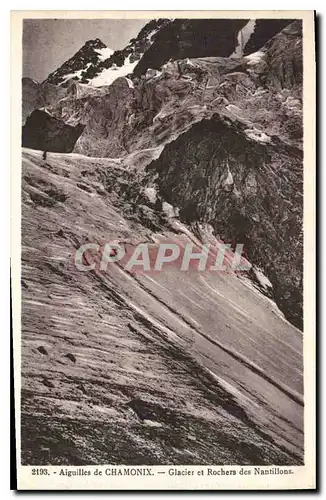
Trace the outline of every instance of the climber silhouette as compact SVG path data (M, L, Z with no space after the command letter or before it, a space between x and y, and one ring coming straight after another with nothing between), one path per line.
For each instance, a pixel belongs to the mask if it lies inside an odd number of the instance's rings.
M48 131L46 131L46 135L44 139L44 145L43 156L43 160L46 160L47 158L47 152L49 151L50 143L50 139L48 135Z

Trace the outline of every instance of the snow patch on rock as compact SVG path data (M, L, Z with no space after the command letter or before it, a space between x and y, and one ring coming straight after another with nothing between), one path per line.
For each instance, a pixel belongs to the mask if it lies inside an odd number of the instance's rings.
M127 80L128 86L129 88L134 89L134 85L131 79L130 79L126 77L126 82Z
M244 132L249 138L258 142L264 143L268 143L271 142L271 138L265 133L256 129L246 129Z
M233 175L232 174L228 165L227 170L227 176L222 180L221 187L228 191L230 191L234 183Z
M134 69L138 63L138 60L134 61L135 62L130 62L130 58L131 54L129 54L126 58L123 65L120 67L115 64L111 67L105 70L89 82L89 84L95 87L98 87L106 85L111 85L116 79L120 77L124 77L129 74L133 72Z
M262 59L264 55L264 52L260 51L258 51L244 57L247 61L247 63L249 66L253 66L259 63Z
M169 203L164 201L162 205L163 212L169 217L174 218L174 217L178 217L179 213L179 209L174 207L170 204Z
M155 187L147 187L149 188L145 188L144 193L145 195L152 204L153 204L156 202L157 198L157 191Z
M107 47L100 49L96 49L95 52L96 52L100 55L99 56L100 61L103 61L109 58L114 52L113 50Z
M67 82L68 80L77 78L78 80L81 78L81 74L85 71L90 67L92 63L89 63L85 66L86 67L81 69L76 71L77 72L67 74L64 78L60 84L61 85Z
M159 422L151 420L145 419L144 421L143 419L143 424L149 427L163 427L163 425Z
M265 290L269 290L273 289L273 286L269 279L266 277L260 269L254 267L252 268L256 278L259 283Z

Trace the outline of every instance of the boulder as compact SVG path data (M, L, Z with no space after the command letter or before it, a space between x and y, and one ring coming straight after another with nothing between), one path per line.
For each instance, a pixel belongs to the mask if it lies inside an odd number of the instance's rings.
M78 124L75 126L68 125L63 121L53 116L45 110L37 109L31 113L22 129L22 146L28 148L51 152L69 153L73 151L76 142L82 133L86 125Z

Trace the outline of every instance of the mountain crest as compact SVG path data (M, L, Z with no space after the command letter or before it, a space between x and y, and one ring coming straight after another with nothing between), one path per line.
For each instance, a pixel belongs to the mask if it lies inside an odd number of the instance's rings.
M92 40L88 40L77 53L57 70L50 74L45 81L57 85L66 86L68 81L73 79L85 84L90 84L96 86L109 85L117 78L131 73L147 51L155 41L157 34L167 25L173 22L171 19L153 19L143 27L136 38L131 39L124 49L114 51L110 49L98 38Z
M94 39L87 40L83 47L90 47L97 48L102 49L100 48L104 48L107 46L98 38Z
M67 61L63 65L48 76L44 83L50 83L50 84L66 86L69 80L73 80L82 81L85 73L90 67L95 67L113 54L113 50L109 49L99 38L89 40Z

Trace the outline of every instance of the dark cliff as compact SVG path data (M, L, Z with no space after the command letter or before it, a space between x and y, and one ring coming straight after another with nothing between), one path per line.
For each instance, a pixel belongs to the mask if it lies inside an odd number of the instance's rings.
M75 144L77 140L84 130L84 126L80 124L73 126L68 125L62 121L52 116L45 111L39 110L35 110L27 119L22 131L22 146L28 148L51 152L56 152L69 153L73 151Z
M250 54L259 50L277 34L287 26L295 21L292 19L258 19L256 21L254 30L245 46L244 51L244 55Z
M286 27L264 46L264 59L256 66L256 71L261 74L261 81L264 86L272 85L275 88L290 88L294 86L301 87L303 79L302 48L302 21L295 21Z
M244 244L245 251L251 262L262 268L273 284L275 300L288 319L299 328L302 328L302 294L301 290L303 249L302 232L302 152L298 149L284 145L279 141L266 144L257 142L246 136L245 127L215 115L209 120L204 120L196 124L187 132L181 135L173 142L166 146L160 157L149 165L147 170L154 179L162 197L174 206L180 208L180 218L188 223L198 220L210 224L223 241L233 241Z
M239 32L246 24L249 20L239 19L228 20L222 19L177 19L160 30L155 39L155 43L149 48L135 68L134 72L137 76L145 73L148 68L158 69L169 60L184 59L184 58L217 56L224 57L230 56L235 50L237 43L237 37Z

